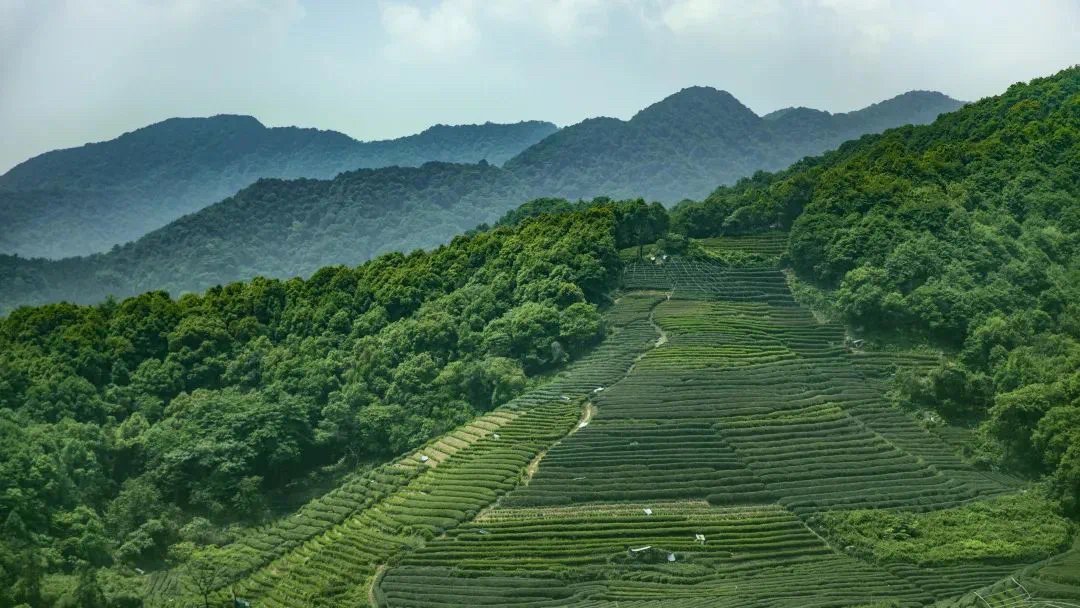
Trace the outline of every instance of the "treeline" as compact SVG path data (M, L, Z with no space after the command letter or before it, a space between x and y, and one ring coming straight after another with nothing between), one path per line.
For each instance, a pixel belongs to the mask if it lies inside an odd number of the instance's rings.
M271 516L275 496L297 493L322 478L390 458L518 395L537 376L554 370L601 339L605 331L597 308L619 279L618 249L662 230L667 218L661 207L632 202L600 202L575 212L541 216L461 237L432 251L384 255L361 266L324 268L307 280L280 281L260 278L174 299L159 291L94 306L59 304L19 310L0 322L0 604L105 606L101 580L114 568L152 567L179 556L169 553L175 544L225 534L223 524L255 524ZM138 593L110 593L109 605L139 605Z
M803 161L778 174L760 174L717 190L703 202L684 204L672 212L673 227L694 236L753 232L776 226L791 229L787 261L802 278L831 291L837 308L849 323L869 333L915 335L957 354L927 376L902 375L898 389L902 402L936 410L953 420L980 424L982 443L978 456L989 465L1004 465L1047 476L1070 511L1080 514L1080 68L1073 67L1054 76L1012 86L1002 95L979 101L923 127L905 127L845 144L831 154Z

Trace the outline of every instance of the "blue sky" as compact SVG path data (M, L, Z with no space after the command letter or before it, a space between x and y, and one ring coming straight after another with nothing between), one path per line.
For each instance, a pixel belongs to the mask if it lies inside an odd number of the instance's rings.
M1050 74L1080 60L1080 3L1075 0L747 0L0 0L0 165L0 171L42 151L100 140L169 117L235 113L252 114L268 125L301 125L338 130L363 140L411 134L430 125L542 119L565 125L599 114L623 118L687 85L707 85L728 90L758 113L796 104L843 112L913 89L933 89L968 100L999 92L1013 82Z

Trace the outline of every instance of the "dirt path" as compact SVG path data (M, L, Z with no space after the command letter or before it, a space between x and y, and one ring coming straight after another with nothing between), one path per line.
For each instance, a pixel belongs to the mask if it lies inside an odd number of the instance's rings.
M586 399L583 412L577 424L561 438L557 440L546 449L542 450L529 464L526 468L522 483L527 485L538 469L542 460L550 449L558 445L568 437L586 427L596 413L596 406L591 400ZM648 321L658 335L653 348L666 344L668 340L667 333L656 323L654 317L655 309L661 302L657 302L649 311ZM652 349L647 349L639 354L621 377L608 387L615 386L632 374L637 364ZM484 511L490 510L496 506L497 502ZM671 297L670 291L666 296L669 301Z
M522 481L522 485L527 485L535 474L539 467L541 461L550 449L560 444L563 440L572 435L582 428L588 425L595 412L595 406L592 402L587 400L584 405L583 412L576 425L569 430L563 437L557 440L547 448L539 452L530 462L527 466Z
M648 320L650 324L659 335L654 345L658 347L668 342L668 336L665 330L655 322L654 314L656 306L654 306L650 311ZM670 300L671 296L669 292L667 300ZM645 353L642 353L642 358ZM629 375L628 371L627 375Z
M383 563L378 566L372 578L372 582L368 587L367 596L368 594L368 602L369 606L374 607L378 606L375 596L375 587L388 567L386 563Z
M585 405L585 409L577 427L571 430L569 434L575 433L579 429L584 427L581 425L587 425L591 420L595 412L595 405L591 401L587 401Z

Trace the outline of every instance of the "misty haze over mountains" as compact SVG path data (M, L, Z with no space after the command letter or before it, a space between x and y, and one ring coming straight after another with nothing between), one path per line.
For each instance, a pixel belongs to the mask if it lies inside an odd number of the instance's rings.
M755 171L781 168L804 156L832 148L847 139L901 124L921 124L962 104L940 93L913 91L854 112L838 114L804 108L787 108L759 117L727 93L706 87L690 87L644 109L627 122L609 118L590 119L563 129L542 121L458 126L437 125L415 135L384 141L360 142L338 132L294 127L267 128L251 116L221 115L205 118L173 118L125 134L113 140L45 153L17 165L0 177L0 220L7 228L0 237L0 252L28 257L60 258L104 251L222 199L261 178L330 178L343 171L390 166L418 166L427 161L504 164L524 180L528 194L576 198L636 196L667 202L702 197L718 184L731 182Z

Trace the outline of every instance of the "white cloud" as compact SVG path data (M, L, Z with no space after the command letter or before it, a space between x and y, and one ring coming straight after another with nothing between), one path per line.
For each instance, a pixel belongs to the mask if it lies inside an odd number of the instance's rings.
M427 11L407 2L387 2L381 6L381 21L388 38L385 50L389 57L398 60L412 60L419 59L439 61L449 61L469 52L474 47L479 35L475 20L476 4L471 0L443 0Z
M702 36L712 39L716 45L727 47L751 45L756 53L759 45L785 46L798 41L812 39L816 34L827 33L835 45L843 47L849 54L863 57L880 53L893 38L893 30L898 24L897 11L890 0L804 0L800 1L762 0L751 2L732 0L670 0L663 7L660 20L671 32L681 36ZM816 28L817 32L806 30Z
M893 32L904 20L902 7L894 6L891 0L817 0L818 6L828 12L837 25L840 33L847 41L845 47L850 55L858 57L869 57L879 53L893 40Z
M0 0L0 82L7 82L6 73L12 66L16 59L15 51L32 32L36 27L41 17L40 11L35 11L29 2L25 0Z
M387 38L384 47L387 56L397 60L442 63L472 54L489 38L497 38L509 28L528 38L538 37L563 45L605 34L610 13L630 5L629 0L440 0L432 5L410 0L389 0L380 4L380 20Z
M675 33L716 31L723 30L727 33L752 31L753 27L768 27L768 20L773 19L782 10L778 0L762 0L751 2L741 2L737 0L673 0L663 9L661 19L666 26Z
M846 13L857 12L872 12L891 8L891 0L817 0L817 4L837 11Z
M562 43L567 43L579 38L586 38L601 35L606 31L609 13L622 8L628 4L623 0L493 0L484 4L486 15L496 21L509 22L537 27L545 34Z

